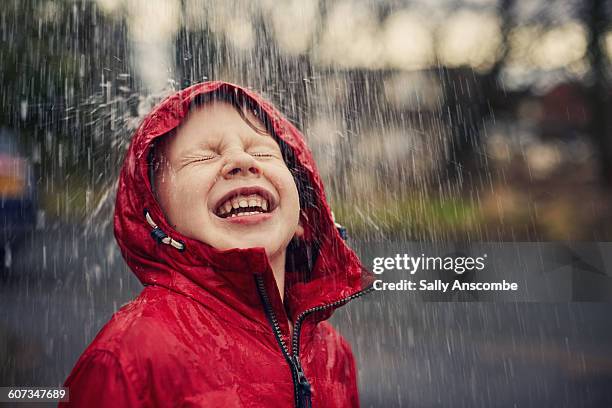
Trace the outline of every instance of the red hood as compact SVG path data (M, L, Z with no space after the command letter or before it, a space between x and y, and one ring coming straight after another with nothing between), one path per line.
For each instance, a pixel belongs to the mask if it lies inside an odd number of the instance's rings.
M322 183L311 154L298 130L272 106L255 93L232 84L221 82L205 82L178 92L164 100L144 120L135 134L129 147L119 179L114 219L114 232L122 253L128 264L143 284L162 286L190 297L201 303L235 309L251 320L265 320L264 315L253 312L262 308L255 285L254 274L262 274L276 309L283 308L275 283L264 248L238 249L221 251L201 242L187 237L172 229L166 220L154 196L149 182L147 158L152 142L177 127L186 116L195 96L212 92L237 92L261 108L270 118L275 132L293 151L313 190L314 205L306 209L308 221L303 220L306 236L315 238L319 243L319 252L309 277L287 270L284 307L293 322L299 313L312 307L335 302L359 292L372 283L373 275L364 269L354 252L347 247L334 225L329 206L326 201ZM151 235L152 228L146 221L143 210L148 209L154 222L169 236L185 243L185 251L180 251L169 245L159 244ZM329 318L334 307L330 307L317 319Z

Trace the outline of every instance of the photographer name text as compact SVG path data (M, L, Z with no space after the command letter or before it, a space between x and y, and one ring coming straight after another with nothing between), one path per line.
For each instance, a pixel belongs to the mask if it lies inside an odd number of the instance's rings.
M413 275L420 271L452 272L457 275L462 275L466 272L485 270L487 254L478 257L466 256L426 256L422 253L419 257L406 254L397 254L392 257L380 257L374 258L372 271L378 276L387 271L400 271ZM435 291L445 293L451 291L518 291L518 283L504 280L495 282L463 282L459 279L421 279L417 280L403 279L393 282L386 282L378 278L374 283L374 290L409 291Z
M450 291L506 291L510 290L514 291L518 290L518 284L515 282L507 282L505 279L500 282L462 282L458 281L450 282L445 282L441 280L434 280L430 281L422 279L417 282L405 279L395 282L385 282L377 279L374 283L374 290L381 290L404 291L436 291L446 293L450 288Z

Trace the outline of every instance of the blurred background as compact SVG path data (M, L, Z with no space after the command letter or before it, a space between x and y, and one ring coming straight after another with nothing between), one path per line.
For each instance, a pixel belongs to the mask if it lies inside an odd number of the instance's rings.
M240 83L266 95L303 131L318 161L337 220L348 227L351 243L365 260L400 242L592 242L612 240L612 69L612 2L601 0L343 0L339 1L293 0L24 0L3 2L0 8L0 265L0 385L59 385L84 348L116 309L136 295L142 288L124 264L110 231L115 182L129 139L145 114L166 94L209 78ZM610 303L424 303L383 293L347 307L334 318L358 351L363 406L612 406L612 367Z

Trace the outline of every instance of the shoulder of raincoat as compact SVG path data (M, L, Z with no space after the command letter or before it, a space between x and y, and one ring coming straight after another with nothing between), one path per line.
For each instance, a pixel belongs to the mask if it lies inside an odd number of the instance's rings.
M207 82L190 87L167 98L146 117L134 136L127 152L118 183L114 220L114 231L123 257L145 287L137 298L120 309L102 329L77 362L65 383L69 390L70 401L59 406L92 407L176 406L181 407L359 407L355 361L350 346L326 321L335 309L372 289L373 275L363 268L357 256L346 245L335 226L314 161L299 131L271 105L249 90L224 82ZM149 180L149 155L153 142L178 127L200 96L211 93L232 93L266 116L277 138L289 148L308 198L300 196L305 234L301 247L307 255L306 268L287 269L283 303L263 248L220 250L180 234L169 225L155 199ZM294 322L294 332L290 334L287 318Z

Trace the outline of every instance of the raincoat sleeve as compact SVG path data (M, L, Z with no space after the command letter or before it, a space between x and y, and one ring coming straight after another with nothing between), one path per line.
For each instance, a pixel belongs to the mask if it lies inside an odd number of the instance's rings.
M353 355L352 350L346 341L343 345L345 350L345 357L347 362L348 368L348 379L347 384L348 388L347 393L349 397L349 406L355 408L359 408L360 406L359 396L358 389L358 381L356 365L355 359Z
M78 363L64 384L69 390L69 402L60 403L58 407L134 407L139 405L133 386L128 379L125 371L118 359L113 353L103 350L94 350Z

